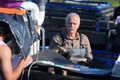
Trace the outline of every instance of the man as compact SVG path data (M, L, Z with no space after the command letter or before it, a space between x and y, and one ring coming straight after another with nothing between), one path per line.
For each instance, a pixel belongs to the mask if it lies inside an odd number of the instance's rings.
M50 43L49 48L56 52L60 53L70 60L75 63L81 63L79 64L83 63L81 62L88 63L93 59L92 53L91 55L91 50L90 43L87 36L84 34L79 34L77 31L80 25L80 18L78 14L74 13L69 13L66 18L65 23L65 27L66 29L62 32L55 35L52 39ZM83 52L81 53L81 49ZM82 50L83 48L85 51Z
M6 41L6 39L7 39L10 32L9 26L4 22L0 21L0 69L1 73L0 74L1 76L0 77L4 80L17 80L21 74L22 71L26 65L32 61L32 60L31 56L29 56L25 59L21 58L21 59L18 65L13 70L12 65L12 61L11 63L12 56L12 52L10 48L8 46L4 41Z

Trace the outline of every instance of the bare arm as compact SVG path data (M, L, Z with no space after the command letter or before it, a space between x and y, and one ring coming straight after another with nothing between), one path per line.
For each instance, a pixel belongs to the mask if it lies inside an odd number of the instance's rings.
M15 78L15 80L18 79L18 78L20 75L25 66L31 62L32 61L32 57L30 56L29 55L25 61L25 59L21 59L21 60L17 67L13 70L13 75L14 73L13 78L12 80Z
M0 56L1 62L1 66L3 73L5 79L8 80L12 80L12 71L11 58L11 52L9 48L10 47L8 47L5 45L1 46L0 47L0 52L1 50L0 54L1 52Z
M21 60L17 67L13 70L12 68L11 59L11 54L12 56L10 48L7 46L3 46L1 47L0 48L1 52L2 51L0 55L0 57L2 64L2 68L3 74L6 80L17 80L21 73L25 65L26 64L32 60L32 58L30 57L27 58L26 61L23 59Z

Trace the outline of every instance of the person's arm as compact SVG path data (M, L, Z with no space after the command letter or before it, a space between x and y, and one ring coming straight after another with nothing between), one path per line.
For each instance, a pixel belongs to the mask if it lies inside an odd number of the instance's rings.
M0 48L2 52L1 53L3 54L0 54L0 58L2 63L1 68L2 66L3 77L4 75L5 80L17 80L19 77L24 67L28 62L32 61L32 58L30 57L27 58L26 61L22 59L17 67L13 70L12 68L11 59L11 54L12 56L10 48L6 46L2 46L2 48Z
M60 35L61 34L57 34L54 36L53 37L50 42L49 47L50 49L56 52L65 52L66 51L64 47L62 45L62 39Z
M0 45L0 49L1 53L0 51L1 55L0 53L1 65L1 69L3 73L3 75L5 79L6 80L12 80L12 71L11 58L11 52L9 48L10 47L8 47L5 45L1 46Z
M88 57L79 57L71 56L70 59L72 62L83 62L88 63L92 61L92 58Z
M68 58L70 57L70 55L74 52L71 50L64 47L66 46L63 46L63 40L60 34L59 33L55 35L52 39L50 43L49 48L50 49L56 52L60 53L64 55Z
M13 70L13 75L14 73L13 78L18 79L18 78L20 75L25 66L31 62L32 61L32 57L30 56L28 56L27 59L21 59L21 60L17 67Z
M74 62L74 61L77 62L86 62L87 64L87 58L83 58L71 56L70 60Z

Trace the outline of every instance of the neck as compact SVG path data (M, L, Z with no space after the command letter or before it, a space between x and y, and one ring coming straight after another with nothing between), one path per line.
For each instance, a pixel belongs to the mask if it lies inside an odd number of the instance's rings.
M73 39L75 39L76 35L76 33L71 33L73 34L69 33L67 34L68 38Z

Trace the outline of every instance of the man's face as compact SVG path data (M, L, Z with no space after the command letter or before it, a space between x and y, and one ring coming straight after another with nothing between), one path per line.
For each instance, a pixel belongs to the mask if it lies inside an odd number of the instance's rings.
M80 21L78 17L76 16L70 16L68 20L68 22L67 20L65 25L68 33L76 33L79 27L80 23Z

